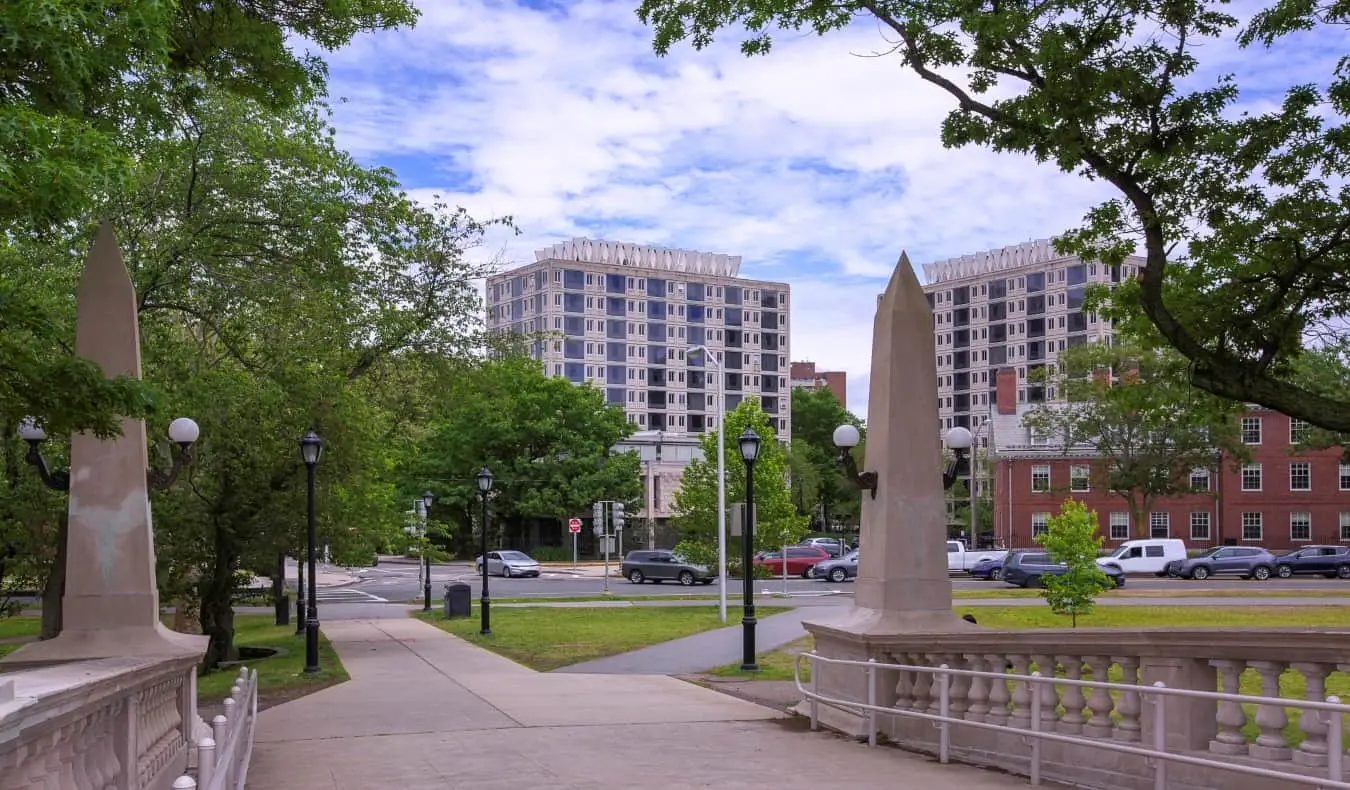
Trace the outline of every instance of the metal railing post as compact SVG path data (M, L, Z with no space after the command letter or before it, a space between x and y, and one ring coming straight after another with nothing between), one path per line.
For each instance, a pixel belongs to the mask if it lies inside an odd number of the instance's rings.
M1166 753L1166 709L1165 705L1166 695L1159 693L1151 694L1154 707L1153 722L1154 736L1153 741L1154 749L1160 754ZM1153 757L1155 764L1155 790L1166 790L1167 761L1165 757ZM1155 689L1165 688L1165 684L1160 680L1152 684Z
M1031 718L1030 725L1033 733L1040 732L1041 700L1039 678L1043 677L1038 670L1029 675L1028 686L1031 692ZM1033 734L1031 743L1030 784L1034 786L1041 786L1041 739Z
M202 739L198 745L198 778L202 786L209 786L215 772L216 760L216 741L208 737Z
M190 776L181 776L172 783L172 790L195 790L200 785Z
M812 731L818 731L819 725L819 701L817 697L818 693L818 671L816 662L813 657L808 663L811 672L810 685L810 700L809 704L810 712L810 727Z
M939 755L940 763L945 764L949 763L950 739L950 696L951 676L948 671L949 667L946 663L941 665L940 682L940 716L942 720L939 725L940 733L940 740Z
M869 664L867 668L867 677L868 685L867 702L869 706L866 717L868 728L868 746L877 746L877 724L875 708L877 697L876 672L876 658L869 658Z
M1342 715L1339 711L1330 711L1327 736L1328 752L1328 778L1337 781L1344 781L1343 771L1344 723ZM1341 704L1340 697L1332 695L1327 697L1326 702L1333 704Z

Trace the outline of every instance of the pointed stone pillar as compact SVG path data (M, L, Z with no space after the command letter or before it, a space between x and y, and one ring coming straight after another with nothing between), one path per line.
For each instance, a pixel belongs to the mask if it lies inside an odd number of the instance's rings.
M207 637L178 634L161 624L147 476L148 455L146 431L142 420L123 419L121 436L103 440L91 434L74 434L70 452L69 533L62 631L56 639L27 644L0 661L6 664L31 665L120 656L179 656L204 654ZM100 224L77 291L76 354L97 363L107 377L141 377L141 366L136 295L109 223Z

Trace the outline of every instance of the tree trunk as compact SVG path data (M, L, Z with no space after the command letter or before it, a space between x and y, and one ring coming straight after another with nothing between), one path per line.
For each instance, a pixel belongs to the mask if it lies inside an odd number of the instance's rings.
M208 573L201 583L201 624L203 633L209 636L210 640L204 663L206 670L216 669L221 662L238 660L238 650L234 643L234 631L231 595L234 583L234 571L239 559L239 551L227 528L217 523L214 558Z
M42 619L39 639L43 640L52 639L59 635L62 629L63 613L62 609L65 586L68 545L68 513L63 511L58 518L57 548L56 556L48 575L42 594Z
M275 613L275 625L282 626L289 624L289 604L285 590L285 552L278 552L275 571L272 575L271 582Z

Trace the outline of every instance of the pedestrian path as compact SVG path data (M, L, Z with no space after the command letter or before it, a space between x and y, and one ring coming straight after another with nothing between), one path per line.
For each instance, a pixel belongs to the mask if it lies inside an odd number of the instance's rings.
M653 645L630 652L560 668L554 673L691 675L741 660L743 648L743 627L734 617L732 625ZM808 635L802 624L803 619L824 620L848 611L848 606L808 605L758 620L756 628L756 653L770 652Z
M830 735L784 728L785 714L668 677L536 673L419 621L404 619L326 624L324 628L351 676L351 681L261 712L247 786L256 790L448 790L455 788L497 790L542 787L559 790L608 790L643 785L679 790L720 787L748 790L814 790L826 786L995 790L1026 786L1024 781L963 766L945 766L897 750L868 747Z

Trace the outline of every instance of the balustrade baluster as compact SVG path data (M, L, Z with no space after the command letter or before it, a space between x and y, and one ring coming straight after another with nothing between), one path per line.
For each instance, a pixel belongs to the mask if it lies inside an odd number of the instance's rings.
M1091 691L1086 704L1092 715L1082 727L1082 733L1090 737L1109 738L1113 735L1113 725L1111 714L1116 706L1109 690L1095 686ZM1109 681L1110 658L1104 656L1089 656L1084 658L1090 668L1092 681L1096 683L1105 683Z
M1246 714L1239 702L1226 700L1220 700L1217 705L1216 714L1217 734L1209 743L1209 752L1225 755L1246 755L1248 746L1247 741L1241 730L1246 723ZM1227 694L1239 694L1240 688L1241 676L1245 668L1245 662L1235 660L1220 659L1208 661L1210 665L1215 668L1218 674L1220 691Z
M968 678L952 675L948 675L948 693L949 715L960 719L960 713L964 711L966 703L964 685L968 682ZM963 665L959 657L954 654L928 654L926 657L930 666L940 667L945 664L951 669L962 669ZM934 674L932 684L928 713L932 715L941 715L941 680Z
M1008 682L1002 677L989 680L989 708L985 718L989 724L1006 725L1009 720L1009 714L1010 692ZM1006 673L1007 659L1003 654L986 654L984 658L989 671L1001 674Z
M969 695L972 678L965 675L949 675L949 714L952 718L959 719L963 718L970 705ZM948 654L945 662L952 670L967 670L969 666L964 656L957 654Z
M1029 674L1029 657L1025 655L1010 655L1008 660L1012 667L1015 679L1011 696L1012 707L1009 716L1009 721L1012 726L1030 729L1031 717L1030 705L1032 691L1029 687L1029 682L1025 679Z
M930 702L935 695L935 678L927 672L915 672L912 690L913 702L910 709L919 713L928 713ZM927 657L923 654L911 654L914 666L928 666Z
M901 710L910 710L914 702L913 690L914 686L914 673L909 670L897 670L896 697L894 707ZM908 654L902 653L891 656L894 662L901 665L913 665L912 657Z
M1039 683L1033 685L1032 692L1039 695L1040 701L1040 730L1053 732L1056 728L1058 716L1057 708L1059 703L1057 687L1052 683ZM1033 659L1039 671L1043 677L1052 678L1056 676L1056 661L1054 657L1049 655L1035 655Z
M982 676L969 677L969 686L966 692L968 705L963 717L966 721L984 722L989 711L989 693L990 679ZM986 671L986 662L983 656L976 654L965 654L964 658L969 669L975 671Z
M1329 729L1325 711L1304 709L1301 714L1299 722L1305 738L1293 755L1293 760L1301 765L1312 767L1326 767L1328 759L1328 749L1327 736ZM1304 676L1306 688L1305 700L1316 702L1324 702L1326 697L1325 683L1327 675L1335 668L1331 665L1314 663L1293 663L1292 668Z
M1077 735L1082 734L1086 720L1082 710L1088 705L1081 686L1069 685L1064 688L1061 697L1061 701L1064 711L1058 725L1058 730L1063 733ZM1070 680L1081 680L1083 660L1075 656L1059 656L1055 660L1063 666L1065 677Z
M1276 761L1291 760L1292 752L1285 739L1283 731L1289 722L1283 705L1259 705L1254 720L1261 731L1255 742L1249 746L1249 753L1253 758ZM1264 661L1252 661L1249 665L1258 672L1261 682L1262 696L1276 698L1280 697L1279 681L1285 667L1282 662Z
M1141 738L1141 726L1139 718L1141 711L1141 701L1139 693L1135 691L1123 691L1115 710L1121 718L1112 732L1115 739L1127 742L1138 742ZM1113 657L1113 662L1120 666L1122 674L1122 684L1138 685L1140 664L1139 659L1132 656Z

